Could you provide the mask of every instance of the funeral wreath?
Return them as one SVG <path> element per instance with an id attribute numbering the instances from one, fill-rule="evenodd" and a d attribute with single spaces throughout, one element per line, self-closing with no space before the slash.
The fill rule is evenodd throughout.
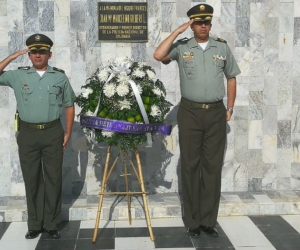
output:
<path id="1" fill-rule="evenodd" d="M 109 60 L 106 64 L 101 64 L 99 68 L 90 76 L 82 87 L 83 91 L 76 99 L 77 106 L 81 107 L 80 118 L 81 125 L 88 134 L 94 136 L 94 140 L 98 143 L 105 142 L 111 146 L 116 146 L 121 149 L 130 150 L 136 149 L 138 145 L 149 142 L 149 135 L 153 135 L 159 132 L 163 134 L 170 134 L 171 126 L 163 124 L 166 115 L 169 111 L 172 104 L 166 100 L 166 90 L 162 82 L 156 76 L 154 69 L 142 62 L 138 62 L 126 57 L 120 57 Z"/>

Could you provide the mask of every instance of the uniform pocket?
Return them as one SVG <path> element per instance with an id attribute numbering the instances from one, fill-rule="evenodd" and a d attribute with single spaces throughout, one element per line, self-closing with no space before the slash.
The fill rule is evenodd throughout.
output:
<path id="1" fill-rule="evenodd" d="M 183 69 L 185 73 L 187 78 L 190 79 L 195 79 L 197 76 L 197 67 L 195 66 L 198 66 L 194 63 L 189 63 L 191 64 L 184 64 L 184 65 Z"/>
<path id="2" fill-rule="evenodd" d="M 57 86 L 53 86 L 49 88 L 49 101 L 50 105 L 54 106 L 55 105 L 61 106 L 62 104 L 62 94 L 61 87 Z"/>
<path id="3" fill-rule="evenodd" d="M 33 89 L 29 88 L 22 88 L 21 91 L 22 96 L 23 100 L 24 106 L 28 106 L 30 104 L 31 94 L 33 93 Z"/>
<path id="4" fill-rule="evenodd" d="M 221 77 L 223 77 L 223 71 L 225 64 L 225 60 L 218 59 L 214 59 L 214 63 L 213 63 L 215 68 L 216 76 Z"/>

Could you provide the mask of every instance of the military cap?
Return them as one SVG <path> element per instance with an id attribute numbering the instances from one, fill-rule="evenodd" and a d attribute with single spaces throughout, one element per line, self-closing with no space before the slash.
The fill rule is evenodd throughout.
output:
<path id="1" fill-rule="evenodd" d="M 26 44 L 29 50 L 50 50 L 53 44 L 52 40 L 48 37 L 46 35 L 40 34 L 33 34 L 26 40 Z"/>
<path id="2" fill-rule="evenodd" d="M 187 12 L 187 16 L 191 19 L 193 19 L 196 21 L 201 21 L 212 20 L 214 10 L 212 6 L 205 4 L 198 4 L 193 7 Z"/>

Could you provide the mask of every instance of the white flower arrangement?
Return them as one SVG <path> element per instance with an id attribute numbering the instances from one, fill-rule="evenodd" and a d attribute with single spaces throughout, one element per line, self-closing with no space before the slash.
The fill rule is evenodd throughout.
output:
<path id="1" fill-rule="evenodd" d="M 85 90 L 77 97 L 76 102 L 81 109 L 80 116 L 94 116 L 102 118 L 140 124 L 145 124 L 147 120 L 152 124 L 163 124 L 166 115 L 169 111 L 172 104 L 165 99 L 166 95 L 166 91 L 162 82 L 158 80 L 154 70 L 144 62 L 136 62 L 126 57 L 119 57 L 108 61 L 108 63 L 100 66 L 92 76 L 87 79 L 86 84 L 81 87 Z M 144 133 L 136 134 L 122 133 L 96 129 L 95 132 L 97 142 L 106 142 L 110 145 L 114 145 L 124 149 L 133 149 L 142 143 L 146 142 L 146 136 Z M 90 130 L 88 127 L 86 130 Z"/>

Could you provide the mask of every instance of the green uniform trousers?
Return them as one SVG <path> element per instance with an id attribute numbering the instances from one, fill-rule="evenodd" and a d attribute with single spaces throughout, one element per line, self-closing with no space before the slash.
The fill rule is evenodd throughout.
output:
<path id="1" fill-rule="evenodd" d="M 226 138 L 226 109 L 222 101 L 207 109 L 191 106 L 181 100 L 177 115 L 179 130 L 179 138 L 181 162 L 182 197 L 183 203 L 183 217 L 185 225 L 190 228 L 196 228 L 201 225 L 205 226 L 214 227 L 216 224 L 219 206 L 221 191 L 221 176 Z"/>
<path id="2" fill-rule="evenodd" d="M 21 126 L 17 137 L 17 141 L 19 148 L 19 157 L 25 185 L 28 215 L 28 230 L 39 230 L 43 228 L 50 230 L 58 230 L 61 219 L 61 205 L 62 183 L 63 140 L 64 136 L 64 131 L 61 122 L 52 127 L 40 130 L 35 128 L 30 128 Z"/>

